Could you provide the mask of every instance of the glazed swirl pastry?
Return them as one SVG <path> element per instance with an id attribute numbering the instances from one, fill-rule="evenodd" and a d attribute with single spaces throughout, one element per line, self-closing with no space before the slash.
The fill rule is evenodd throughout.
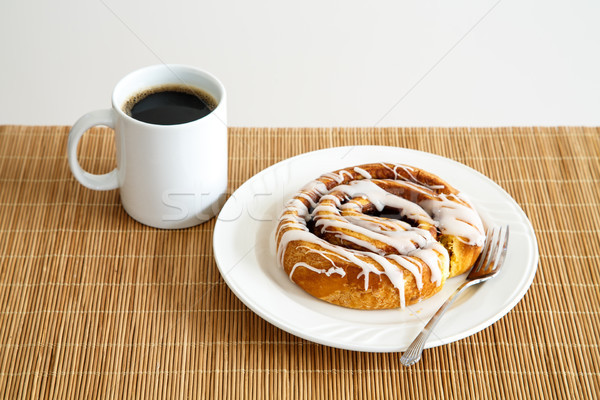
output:
<path id="1" fill-rule="evenodd" d="M 379 309 L 403 307 L 429 297 L 440 291 L 446 279 L 463 273 L 472 266 L 481 251 L 485 236 L 482 221 L 470 204 L 457 190 L 435 175 L 415 167 L 388 163 L 380 163 L 357 166 L 325 174 L 305 186 L 286 205 L 280 219 L 276 234 L 278 261 L 292 280 L 311 295 L 334 304 L 357 309 Z"/>

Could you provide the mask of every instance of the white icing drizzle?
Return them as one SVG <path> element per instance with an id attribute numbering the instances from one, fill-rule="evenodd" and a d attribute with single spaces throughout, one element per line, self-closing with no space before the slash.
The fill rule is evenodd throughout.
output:
<path id="1" fill-rule="evenodd" d="M 308 264 L 303 262 L 299 262 L 294 265 L 290 273 L 290 279 L 291 279 L 297 267 L 301 266 L 310 270 L 317 273 L 323 273 L 327 276 L 331 276 L 333 273 L 338 274 L 342 277 L 346 275 L 346 274 L 343 268 L 339 267 L 331 267 L 327 270 L 314 268 Z"/>
<path id="2" fill-rule="evenodd" d="M 367 215 L 363 214 L 358 214 L 356 215 L 346 215 L 344 216 L 347 221 L 355 225 L 363 227 L 374 232 L 384 233 L 386 231 L 389 236 L 394 234 L 389 232 L 406 230 L 410 228 L 410 224 L 399 220 L 385 220 Z M 345 210 L 343 206 L 341 210 Z"/>
<path id="3" fill-rule="evenodd" d="M 335 236 L 340 239 L 349 242 L 353 243 L 374 253 L 380 254 L 384 254 L 386 253 L 381 250 L 374 244 L 368 241 L 362 240 L 358 238 L 351 236 L 337 233 Z"/>
<path id="4" fill-rule="evenodd" d="M 361 226 L 353 225 L 344 219 L 320 218 L 315 223 L 316 228 L 322 227 L 325 232 L 338 232 L 327 229 L 332 227 L 346 230 L 360 234 L 373 241 L 378 241 L 394 248 L 400 255 L 424 246 L 429 242 L 434 241 L 433 237 L 429 233 L 422 230 L 392 231 L 374 232 Z M 354 241 L 362 247 L 368 248 L 366 244 L 370 242 L 356 238 L 350 239 L 350 235 L 342 234 L 340 238 L 344 240 Z M 364 242 L 366 245 L 360 245 L 359 242 Z M 377 252 L 382 254 L 382 249 Z"/>
<path id="5" fill-rule="evenodd" d="M 388 164 L 384 163 L 380 163 L 380 165 L 394 173 L 394 179 L 397 179 L 399 176 L 396 170 L 398 165 L 392 164 L 395 165 L 395 168 L 391 168 Z"/>
<path id="6" fill-rule="evenodd" d="M 300 197 L 306 199 L 309 203 L 310 207 L 313 208 L 315 207 L 317 203 L 315 202 L 309 194 L 302 192 L 301 192 L 297 194 L 297 197 Z"/>
<path id="7" fill-rule="evenodd" d="M 438 287 L 442 281 L 442 276 L 441 269 L 438 264 L 438 253 L 447 254 L 447 250 L 440 244 L 436 242 L 426 247 L 412 251 L 406 255 L 417 258 L 423 261 L 429 268 L 431 272 L 431 282 L 435 282 Z M 446 263 L 449 263 L 449 257 L 445 257 Z M 434 249 L 438 251 L 430 251 Z"/>
<path id="8" fill-rule="evenodd" d="M 343 182 L 345 180 L 344 175 L 345 174 L 351 179 L 353 179 L 353 175 L 349 172 L 345 170 L 341 170 L 338 174 L 331 172 L 333 173 L 327 173 L 322 175 L 322 177 L 330 178 L 331 179 L 335 181 L 339 184 Z"/>
<path id="9" fill-rule="evenodd" d="M 354 167 L 354 171 L 356 172 L 366 179 L 371 179 L 372 177 L 372 175 L 370 173 L 363 169 L 359 167 Z"/>
<path id="10" fill-rule="evenodd" d="M 421 290 L 423 286 L 422 273 L 419 265 L 411 260 L 411 258 L 405 256 L 399 255 L 389 255 L 388 257 L 393 260 L 397 262 L 400 266 L 408 270 L 414 276 L 417 288 Z"/>
<path id="11" fill-rule="evenodd" d="M 445 185 L 439 184 L 441 185 L 428 185 L 423 182 L 419 180 L 412 174 L 413 168 L 406 165 L 398 164 L 391 164 L 395 166 L 392 168 L 384 163 L 380 163 L 387 169 L 394 172 L 396 179 L 401 176 L 397 171 L 398 168 L 402 169 L 409 177 L 410 180 L 405 181 L 408 182 L 414 183 L 418 186 L 427 187 L 425 188 L 436 190 L 440 190 L 445 188 Z"/>
<path id="12" fill-rule="evenodd" d="M 327 193 L 329 191 L 324 183 L 317 180 L 313 180 L 305 185 L 305 186 L 301 188 L 301 192 L 311 193 L 315 193 L 319 197 Z"/>
<path id="13" fill-rule="evenodd" d="M 425 210 L 417 204 L 398 196 L 391 194 L 375 184 L 370 180 L 360 180 L 358 181 L 353 181 L 346 185 L 340 185 L 335 188 L 336 191 L 341 191 L 351 198 L 360 197 L 366 198 L 375 206 L 378 211 L 382 211 L 386 206 L 400 210 L 400 215 L 414 220 L 424 219 L 433 224 L 434 222 Z"/>
<path id="14" fill-rule="evenodd" d="M 403 272 L 396 265 L 392 264 L 389 260 L 382 256 L 375 254 L 368 254 L 376 263 L 383 267 L 384 271 L 383 271 L 393 285 L 399 292 L 399 296 L 401 304 L 401 308 L 405 306 L 405 284 Z M 368 275 L 365 275 L 365 290 L 369 289 L 368 288 Z M 368 271 L 363 271 L 361 274 L 368 274 Z M 382 272 L 382 271 L 378 271 L 379 276 Z M 359 273 L 358 277 L 360 277 Z"/>
<path id="15" fill-rule="evenodd" d="M 458 236 L 463 241 L 468 244 L 472 244 L 480 246 L 485 242 L 485 236 L 480 232 L 484 232 L 483 225 L 475 210 L 455 200 L 461 200 L 453 195 L 440 194 L 436 199 L 422 202 L 423 207 L 439 222 L 438 227 L 443 234 Z"/>
<path id="16" fill-rule="evenodd" d="M 301 211 L 301 214 L 305 215 L 308 214 L 308 208 L 301 200 L 294 198 L 287 202 L 284 211 L 294 211 L 298 209 L 302 210 Z"/>
<path id="17" fill-rule="evenodd" d="M 466 243 L 481 245 L 485 239 L 483 225 L 478 215 L 464 196 L 435 192 L 445 189 L 445 185 L 426 185 L 416 179 L 411 167 L 399 164 L 381 163 L 384 167 L 392 173 L 401 191 L 405 189 L 420 199 L 416 203 L 391 193 L 379 186 L 384 180 L 373 180 L 371 174 L 363 168 L 354 166 L 353 170 L 363 178 L 343 184 L 346 176 L 353 180 L 353 175 L 346 170 L 322 175 L 320 179 L 328 179 L 338 183 L 331 190 L 327 189 L 333 182 L 326 185 L 323 181 L 315 180 L 304 186 L 295 198 L 286 203 L 277 232 L 278 242 L 277 255 L 279 264 L 283 265 L 286 250 L 290 242 L 301 241 L 310 245 L 301 247 L 308 253 L 314 253 L 324 258 L 332 266 L 327 268 L 316 268 L 304 260 L 293 265 L 289 275 L 291 279 L 297 268 L 302 267 L 319 274 L 346 276 L 344 269 L 337 266 L 335 260 L 352 264 L 363 270 L 357 276 L 363 278 L 365 291 L 369 288 L 370 274 L 386 275 L 399 294 L 401 306 L 405 305 L 405 281 L 403 269 L 412 275 L 419 290 L 423 288 L 422 270 L 427 267 L 430 272 L 430 281 L 439 286 L 446 277 L 443 271 L 448 271 L 449 257 L 447 250 L 435 240 L 430 232 L 400 220 L 384 218 L 363 214 L 361 205 L 352 199 L 365 199 L 379 211 L 389 208 L 397 210 L 401 217 L 414 221 L 422 221 L 438 228 L 442 234 L 457 236 Z M 331 235 L 342 242 L 358 246 L 361 250 L 353 249 L 330 243 L 308 230 L 307 223 L 312 217 L 316 231 Z"/>
<path id="18" fill-rule="evenodd" d="M 335 267 L 336 266 L 335 262 L 328 256 L 335 256 L 336 254 L 309 248 L 310 247 L 304 246 L 298 246 L 305 249 L 309 253 L 316 253 L 320 255 L 327 260 Z"/>
<path id="19" fill-rule="evenodd" d="M 299 230 L 288 230 L 283 234 L 278 251 L 278 258 L 282 266 L 283 264 L 283 258 L 288 244 L 293 241 L 305 241 L 324 248 L 329 251 L 335 253 L 335 255 L 344 261 L 352 263 L 358 266 L 362 269 L 361 275 L 365 277 L 365 289 L 368 288 L 368 279 L 370 273 L 381 274 L 381 272 L 373 265 L 361 259 L 358 255 L 362 253 L 338 246 L 333 245 L 307 231 Z M 296 263 L 293 267 L 302 266 L 301 263 Z"/>

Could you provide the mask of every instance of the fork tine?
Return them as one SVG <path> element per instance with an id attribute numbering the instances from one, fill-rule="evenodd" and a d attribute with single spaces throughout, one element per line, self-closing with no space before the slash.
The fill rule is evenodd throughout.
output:
<path id="1" fill-rule="evenodd" d="M 506 255 L 509 236 L 509 226 L 507 225 L 504 227 L 506 228 L 504 234 L 501 238 L 504 241 L 497 247 L 500 249 L 499 254 L 494 265 L 494 269 L 495 269 L 502 265 L 504 261 Z"/>
<path id="2" fill-rule="evenodd" d="M 486 269 L 490 262 L 492 256 L 493 250 L 493 244 L 495 240 L 495 237 L 498 231 L 498 227 L 494 226 L 491 230 L 488 235 L 486 239 L 485 244 L 478 262 L 472 272 L 479 273 L 482 269 Z"/>
<path id="3" fill-rule="evenodd" d="M 498 247 L 498 242 L 501 238 L 501 233 L 502 227 L 495 227 L 492 234 L 490 238 L 490 244 L 488 253 L 486 257 L 486 262 L 479 272 L 488 274 L 495 264 L 497 257 L 499 245 Z"/>
<path id="4" fill-rule="evenodd" d="M 481 271 L 487 274 L 492 273 L 496 270 L 502 265 L 506 252 L 507 245 L 508 241 L 508 225 L 502 227 L 497 231 L 497 235 L 495 235 L 493 243 L 493 248 L 490 252 L 490 257 L 484 271 Z"/>
<path id="5" fill-rule="evenodd" d="M 478 272 L 481 268 L 482 266 L 486 264 L 487 261 L 486 261 L 489 256 L 488 251 L 490 244 L 492 241 L 491 239 L 494 234 L 496 230 L 496 227 L 493 227 L 490 233 L 487 237 L 484 244 L 484 247 L 478 260 L 476 265 L 475 266 L 472 270 L 474 272 Z"/>

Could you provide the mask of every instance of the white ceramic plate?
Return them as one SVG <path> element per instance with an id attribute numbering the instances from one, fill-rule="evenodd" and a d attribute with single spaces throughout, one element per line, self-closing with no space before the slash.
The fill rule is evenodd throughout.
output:
<path id="1" fill-rule="evenodd" d="M 214 232 L 214 251 L 216 262 L 225 281 L 240 300 L 261 317 L 285 331 L 314 342 L 338 348 L 362 351 L 383 352 L 402 351 L 407 347 L 437 309 L 464 279 L 465 275 L 448 280 L 441 292 L 429 299 L 404 309 L 373 311 L 352 310 L 326 303 L 309 295 L 292 282 L 276 262 L 274 235 L 278 218 L 285 202 L 305 184 L 324 173 L 350 166 L 374 162 L 402 163 L 419 167 L 436 174 L 468 196 L 481 215 L 486 225 L 510 224 L 510 236 L 505 264 L 497 278 L 469 289 L 460 296 L 442 319 L 429 339 L 426 348 L 443 345 L 471 335 L 489 326 L 510 311 L 526 293 L 534 277 L 538 262 L 538 246 L 531 223 L 516 202 L 498 185 L 480 173 L 458 162 L 429 153 L 394 147 L 368 146 L 353 146 L 327 149 L 299 155 L 271 166 L 245 182 L 229 199 L 220 213 Z"/>

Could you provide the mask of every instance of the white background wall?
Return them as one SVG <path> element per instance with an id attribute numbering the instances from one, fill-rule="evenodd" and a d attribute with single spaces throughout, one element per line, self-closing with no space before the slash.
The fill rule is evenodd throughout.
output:
<path id="1" fill-rule="evenodd" d="M 86 111 L 109 107 L 112 88 L 121 77 L 139 67 L 163 62 L 189 64 L 211 71 L 223 81 L 229 93 L 229 119 L 232 126 L 460 126 L 529 125 L 600 125 L 600 4 L 597 0 L 543 1 L 487 0 L 344 1 L 226 0 L 142 0 L 128 1 L 106 0 L 0 0 L 0 124 L 71 124 Z"/>

